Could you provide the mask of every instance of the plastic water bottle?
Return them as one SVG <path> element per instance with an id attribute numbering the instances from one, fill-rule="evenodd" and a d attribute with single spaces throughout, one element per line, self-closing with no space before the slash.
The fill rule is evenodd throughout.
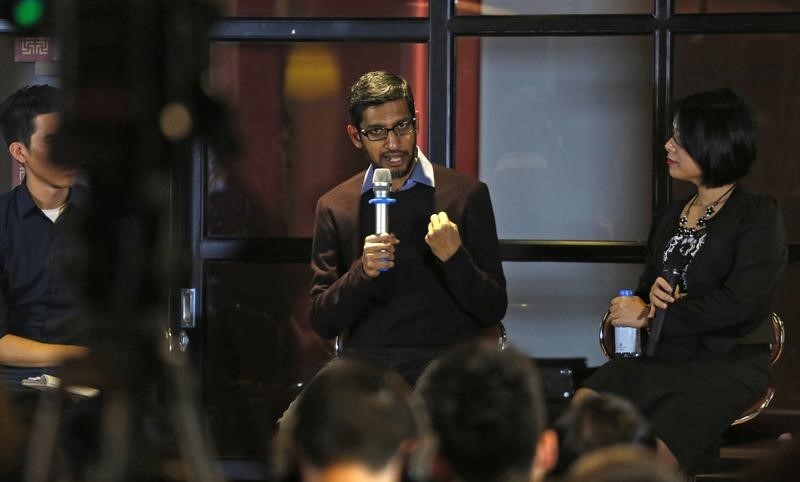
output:
<path id="1" fill-rule="evenodd" d="M 639 328 L 623 326 L 614 326 L 615 353 L 615 357 L 630 358 L 640 357 L 642 353 L 641 348 L 641 337 Z M 619 296 L 633 296 L 633 290 L 620 290 Z"/>

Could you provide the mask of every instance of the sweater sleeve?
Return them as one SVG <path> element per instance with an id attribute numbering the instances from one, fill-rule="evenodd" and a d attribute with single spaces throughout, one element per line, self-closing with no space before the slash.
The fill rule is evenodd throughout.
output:
<path id="1" fill-rule="evenodd" d="M 464 225 L 459 227 L 463 245 L 454 255 L 442 264 L 448 288 L 458 304 L 482 326 L 487 326 L 499 323 L 505 315 L 507 307 L 506 283 L 500 258 L 496 227 L 488 187 L 483 183 L 479 183 L 479 187 L 472 193 L 465 206 Z"/>
<path id="2" fill-rule="evenodd" d="M 749 211 L 745 212 L 737 228 L 735 252 L 730 270 L 720 287 L 697 296 L 688 295 L 674 303 L 668 310 L 664 325 L 664 335 L 678 336 L 707 333 L 747 323 L 759 309 L 772 299 L 778 280 L 787 259 L 786 233 L 779 207 L 773 198 L 762 195 Z"/>
<path id="3" fill-rule="evenodd" d="M 318 202 L 315 217 L 315 228 L 313 241 L 311 262 L 312 276 L 310 295 L 310 310 L 309 317 L 312 328 L 323 338 L 331 339 L 338 335 L 355 321 L 365 306 L 372 291 L 373 280 L 364 273 L 360 258 L 356 259 L 349 267 L 343 267 L 340 243 L 335 223 L 329 209 Z"/>

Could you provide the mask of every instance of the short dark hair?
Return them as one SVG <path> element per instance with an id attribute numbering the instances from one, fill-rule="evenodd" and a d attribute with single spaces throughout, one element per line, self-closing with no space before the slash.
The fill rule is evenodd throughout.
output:
<path id="1" fill-rule="evenodd" d="M 26 147 L 30 147 L 30 139 L 35 129 L 34 118 L 39 115 L 60 112 L 62 105 L 62 91 L 49 85 L 34 85 L 22 87 L 6 99 L 0 106 L 0 128 L 7 147 L 14 142 L 22 142 Z"/>
<path id="2" fill-rule="evenodd" d="M 289 434 L 294 449 L 312 466 L 322 468 L 341 461 L 355 461 L 363 463 L 374 470 L 383 469 L 397 453 L 404 441 L 416 439 L 421 429 L 411 398 L 411 389 L 400 376 L 383 368 L 357 361 L 338 361 L 324 369 L 310 381 L 298 399 Z"/>
<path id="3" fill-rule="evenodd" d="M 512 348 L 504 350 L 476 341 L 454 349 L 432 364 L 421 377 L 417 389 L 427 407 L 432 428 L 438 438 L 440 454 L 462 481 L 470 482 L 488 482 L 520 478 L 530 473 L 539 437 L 545 425 L 545 409 L 538 375 L 533 362 Z"/>
<path id="4" fill-rule="evenodd" d="M 737 181 L 746 175 L 755 160 L 758 136 L 756 115 L 750 104 L 740 95 L 727 87 L 692 95 L 676 103 L 674 119 L 677 125 L 679 136 L 678 141 L 699 165 L 703 174 L 702 185 L 709 187 L 717 187 Z"/>
<path id="5" fill-rule="evenodd" d="M 405 101 L 411 116 L 415 116 L 415 107 L 412 90 L 407 81 L 398 75 L 388 71 L 373 71 L 362 75 L 350 88 L 347 98 L 350 121 L 352 125 L 359 127 L 363 117 L 363 111 L 369 107 L 383 104 L 390 101 L 401 99 Z"/>
<path id="6" fill-rule="evenodd" d="M 654 450 L 656 446 L 656 440 L 648 423 L 629 400 L 610 394 L 598 394 L 586 398 L 579 403 L 574 404 L 555 421 L 554 428 L 559 438 L 559 454 L 557 464 L 553 471 L 553 475 L 564 475 L 578 458 L 587 453 L 601 448 L 619 444 L 631 444 Z"/>

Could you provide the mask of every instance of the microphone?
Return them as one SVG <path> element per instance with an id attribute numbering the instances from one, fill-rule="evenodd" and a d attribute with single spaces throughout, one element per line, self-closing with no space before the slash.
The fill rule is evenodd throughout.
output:
<path id="1" fill-rule="evenodd" d="M 388 206 L 396 202 L 397 200 L 388 196 L 391 190 L 392 180 L 390 169 L 382 168 L 378 168 L 374 170 L 373 179 L 373 186 L 374 198 L 370 199 L 369 204 L 375 205 L 375 234 L 382 234 L 389 233 L 389 225 Z M 387 271 L 387 268 L 383 268 L 379 271 Z"/>
<path id="2" fill-rule="evenodd" d="M 660 340 L 667 309 L 656 308 L 656 312 L 652 321 L 645 352 L 649 356 L 653 356 L 656 350 L 656 346 Z M 675 290 L 679 277 L 681 276 L 682 270 L 678 268 L 672 268 L 672 271 L 664 270 L 662 275 L 667 281 L 671 289 L 670 293 L 674 295 Z"/>
<path id="3" fill-rule="evenodd" d="M 390 169 L 383 168 L 379 168 L 374 170 L 372 182 L 373 186 L 374 198 L 369 200 L 369 204 L 375 205 L 375 234 L 382 234 L 389 233 L 389 221 L 388 206 L 397 200 L 388 196 L 391 190 L 392 180 Z"/>

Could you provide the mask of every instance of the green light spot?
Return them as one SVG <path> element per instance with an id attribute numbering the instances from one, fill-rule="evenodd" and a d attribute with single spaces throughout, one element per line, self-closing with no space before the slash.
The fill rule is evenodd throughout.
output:
<path id="1" fill-rule="evenodd" d="M 29 27 L 34 26 L 42 20 L 43 12 L 43 6 L 41 0 L 23 0 L 17 4 L 14 10 L 14 16 L 15 22 L 22 27 Z"/>

